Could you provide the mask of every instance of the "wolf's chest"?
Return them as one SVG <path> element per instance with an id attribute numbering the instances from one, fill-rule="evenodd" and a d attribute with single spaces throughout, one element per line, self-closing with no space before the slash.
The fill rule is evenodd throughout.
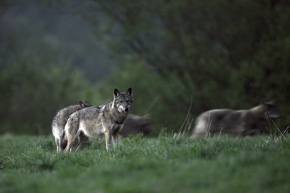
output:
<path id="1" fill-rule="evenodd" d="M 123 126 L 123 124 L 115 123 L 113 125 L 112 123 L 110 130 L 113 132 L 117 132 L 121 130 Z"/>

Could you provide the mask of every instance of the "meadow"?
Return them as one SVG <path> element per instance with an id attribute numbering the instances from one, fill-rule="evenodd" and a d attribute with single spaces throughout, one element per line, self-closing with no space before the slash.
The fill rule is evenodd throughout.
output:
<path id="1" fill-rule="evenodd" d="M 104 140 L 94 140 L 83 151 L 67 153 L 57 153 L 53 136 L 17 136 L 8 134 L 0 136 L 0 192 L 22 193 L 53 192 L 74 193 L 89 192 L 94 193 L 119 192 L 148 192 L 172 192 L 176 193 L 199 192 L 261 192 L 265 193 L 270 192 L 289 192 L 290 188 L 289 178 L 290 172 L 290 137 L 286 136 L 281 140 L 272 140 L 269 136 L 249 137 L 239 139 L 223 136 L 194 140 L 184 136 L 163 133 L 155 138 L 146 138 L 141 136 L 125 138 L 118 148 L 109 152 L 105 150 Z"/>

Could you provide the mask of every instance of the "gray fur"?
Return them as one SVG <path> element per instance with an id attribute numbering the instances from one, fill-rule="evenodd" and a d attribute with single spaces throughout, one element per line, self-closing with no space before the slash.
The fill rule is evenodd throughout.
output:
<path id="1" fill-rule="evenodd" d="M 126 93 L 120 93 L 116 88 L 114 91 L 114 100 L 108 104 L 96 107 L 91 107 L 80 110 L 72 114 L 69 118 L 65 127 L 65 134 L 67 138 L 68 142 L 65 151 L 72 151 L 73 147 L 73 143 L 76 138 L 81 135 L 84 140 L 87 137 L 92 138 L 96 138 L 102 135 L 105 135 L 106 142 L 106 146 L 107 152 L 110 148 L 112 137 L 113 141 L 114 147 L 116 147 L 118 138 L 118 133 L 122 128 L 125 120 L 132 106 L 132 90 L 133 89 L 129 88 Z M 77 148 L 77 150 L 81 148 L 84 144 L 84 141 L 81 141 Z"/>
<path id="2" fill-rule="evenodd" d="M 264 126 L 267 122 L 268 116 L 271 118 L 277 118 L 279 117 L 276 111 L 274 103 L 269 102 L 250 109 L 244 110 L 219 109 L 207 111 L 198 116 L 195 123 L 195 127 L 192 134 L 191 138 L 205 137 L 209 136 L 213 134 L 225 134 L 237 137 L 243 137 L 248 135 L 252 136 L 261 133 Z"/>
<path id="3" fill-rule="evenodd" d="M 55 138 L 55 142 L 57 146 L 57 151 L 60 151 L 64 149 L 64 146 L 66 146 L 66 141 L 64 138 L 64 128 L 68 118 L 69 118 L 70 115 L 79 110 L 87 107 L 92 106 L 85 100 L 83 101 L 79 101 L 79 104 L 77 105 L 73 105 L 62 109 L 58 111 L 56 115 L 54 117 L 52 123 L 52 132 Z"/>

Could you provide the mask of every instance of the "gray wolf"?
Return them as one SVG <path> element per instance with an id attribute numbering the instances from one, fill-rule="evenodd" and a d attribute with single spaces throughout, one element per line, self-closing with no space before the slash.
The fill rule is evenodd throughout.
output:
<path id="1" fill-rule="evenodd" d="M 245 110 L 218 109 L 210 110 L 203 113 L 197 117 L 195 124 L 195 128 L 193 129 L 192 138 L 204 137 L 209 136 L 213 134 L 225 134 L 237 137 L 251 136 L 256 135 L 262 132 L 263 128 L 267 122 L 267 118 L 273 119 L 279 117 L 273 102 L 269 102 L 262 104 L 253 108 Z"/>
<path id="2" fill-rule="evenodd" d="M 145 136 L 150 134 L 151 130 L 149 127 L 149 116 L 147 115 L 143 116 L 128 114 L 128 115 L 124 122 L 124 125 L 118 134 L 119 138 L 124 138 L 132 135 L 133 136 L 143 133 L 142 134 Z M 80 132 L 79 142 L 75 148 L 77 150 L 78 150 L 86 145 L 88 138 L 81 133 Z M 100 106 L 96 108 L 101 108 L 101 106 Z"/>
<path id="3" fill-rule="evenodd" d="M 54 136 L 56 145 L 57 147 L 57 151 L 59 151 L 63 150 L 66 145 L 66 141 L 64 138 L 64 128 L 67 121 L 67 120 L 71 114 L 81 109 L 92 106 L 85 100 L 83 101 L 79 101 L 79 104 L 77 105 L 73 105 L 62 109 L 57 112 L 53 119 L 52 124 L 52 132 Z"/>
<path id="4" fill-rule="evenodd" d="M 130 88 L 125 92 L 121 92 L 116 89 L 114 89 L 113 97 L 114 95 L 113 101 L 105 105 L 89 107 L 78 111 L 72 114 L 67 121 L 65 128 L 65 133 L 67 140 L 67 145 L 65 151 L 73 151 L 73 143 L 76 138 L 80 136 L 80 142 L 76 150 L 80 149 L 84 144 L 87 138 L 96 138 L 102 135 L 105 135 L 106 147 L 107 151 L 109 151 L 111 145 L 112 137 L 114 147 L 116 147 L 118 143 L 118 133 L 122 128 L 125 120 L 133 104 L 132 88 Z"/>
<path id="5" fill-rule="evenodd" d="M 124 123 L 124 125 L 122 129 L 119 133 L 119 136 L 122 137 L 127 137 L 130 135 L 137 135 L 141 133 L 145 136 L 150 134 L 151 130 L 149 127 L 149 116 L 147 115 L 142 116 L 129 114 L 126 119 Z"/>

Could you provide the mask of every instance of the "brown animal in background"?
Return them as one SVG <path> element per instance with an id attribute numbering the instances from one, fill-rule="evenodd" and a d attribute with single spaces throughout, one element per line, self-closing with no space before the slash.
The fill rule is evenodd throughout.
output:
<path id="1" fill-rule="evenodd" d="M 256 135 L 261 133 L 266 123 L 268 118 L 273 119 L 279 117 L 273 102 L 267 102 L 269 103 L 262 104 L 256 107 L 250 109 L 244 110 L 219 109 L 207 111 L 198 116 L 195 123 L 195 127 L 192 134 L 191 138 L 205 137 L 209 136 L 213 134 L 225 134 L 237 137 L 251 136 Z"/>
<path id="2" fill-rule="evenodd" d="M 151 130 L 149 127 L 149 115 L 141 116 L 129 114 L 126 119 L 124 123 L 124 125 L 122 129 L 119 133 L 119 136 L 123 137 L 127 137 L 130 135 L 137 135 L 141 133 L 145 136 L 150 134 Z"/>
<path id="3" fill-rule="evenodd" d="M 83 101 L 79 101 L 79 104 L 77 105 L 73 105 L 59 110 L 53 119 L 52 124 L 52 132 L 55 138 L 55 142 L 57 146 L 57 151 L 60 151 L 64 149 L 66 145 L 66 140 L 64 139 L 65 135 L 64 130 L 65 125 L 69 116 L 75 112 L 84 108 L 92 106 L 85 100 Z"/>

